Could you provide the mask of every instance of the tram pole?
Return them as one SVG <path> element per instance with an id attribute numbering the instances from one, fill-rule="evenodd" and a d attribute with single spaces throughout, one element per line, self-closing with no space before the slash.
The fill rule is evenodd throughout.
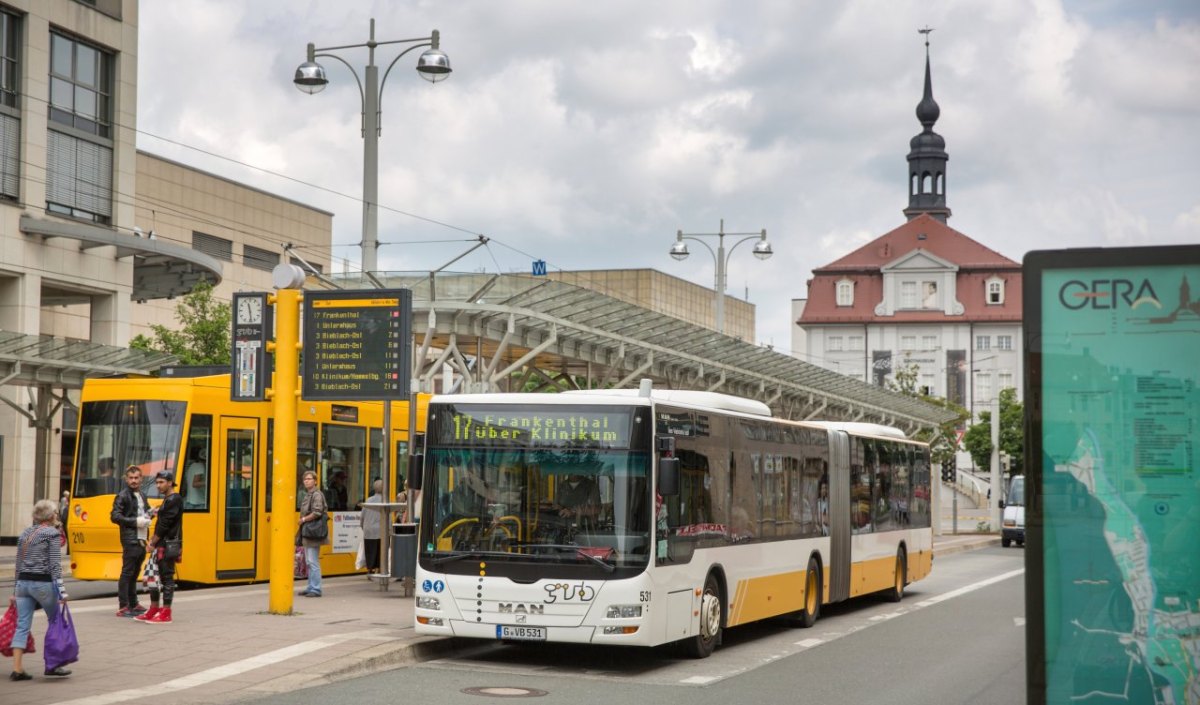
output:
<path id="1" fill-rule="evenodd" d="M 279 288 L 274 298 L 276 329 L 274 351 L 275 364 L 274 387 L 270 394 L 274 403 L 273 469 L 269 575 L 269 610 L 270 614 L 289 615 L 293 612 L 293 594 L 296 517 L 295 513 L 297 438 L 299 323 L 301 291 L 295 288 Z"/>

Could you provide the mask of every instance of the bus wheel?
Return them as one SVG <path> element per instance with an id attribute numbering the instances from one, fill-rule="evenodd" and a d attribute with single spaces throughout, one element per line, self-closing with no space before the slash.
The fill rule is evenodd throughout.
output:
<path id="1" fill-rule="evenodd" d="M 1011 543 L 1011 539 L 1007 537 L 1003 537 L 1001 542 L 1003 547 L 1007 548 L 1010 547 Z"/>
<path id="2" fill-rule="evenodd" d="M 699 659 L 708 657 L 713 651 L 721 636 L 722 624 L 721 595 L 719 585 L 714 575 L 710 573 L 706 579 L 699 611 L 699 633 L 695 636 L 682 641 L 683 652 L 690 657 Z"/>
<path id="3" fill-rule="evenodd" d="M 903 596 L 905 586 L 907 582 L 906 569 L 906 556 L 904 548 L 900 547 L 896 559 L 894 582 L 893 586 L 887 590 L 886 595 L 887 602 L 900 602 Z"/>
<path id="4" fill-rule="evenodd" d="M 815 623 L 819 615 L 821 600 L 821 577 L 819 565 L 815 557 L 809 559 L 805 580 L 804 608 L 800 611 L 793 613 L 789 622 L 792 626 L 802 628 L 811 628 Z"/>

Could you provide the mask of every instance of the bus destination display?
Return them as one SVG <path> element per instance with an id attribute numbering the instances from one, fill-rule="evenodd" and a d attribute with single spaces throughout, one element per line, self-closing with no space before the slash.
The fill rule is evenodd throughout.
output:
<path id="1" fill-rule="evenodd" d="M 411 366 L 410 340 L 412 315 L 411 292 L 406 289 L 389 290 L 320 292 L 305 292 L 303 323 L 303 398 L 314 400 L 382 400 L 407 398 L 410 386 Z"/>

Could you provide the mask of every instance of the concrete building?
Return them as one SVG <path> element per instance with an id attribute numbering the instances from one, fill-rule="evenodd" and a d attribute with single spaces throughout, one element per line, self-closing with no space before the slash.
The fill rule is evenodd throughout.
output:
<path id="1" fill-rule="evenodd" d="M 236 290 L 271 290 L 270 269 L 284 256 L 284 244 L 319 269 L 329 267 L 332 215 L 135 149 L 138 45 L 137 0 L 2 0 L 0 8 L 0 362 L 0 541 L 12 539 L 26 523 L 35 500 L 60 495 L 74 449 L 75 404 L 82 379 L 90 374 L 150 369 L 155 359 L 125 349 L 132 335 L 149 332 L 152 324 L 174 325 L 177 300 L 202 280 L 217 285 L 216 296 L 225 300 Z"/>
<path id="2" fill-rule="evenodd" d="M 794 300 L 793 350 L 803 351 L 801 359 L 862 381 L 884 386 L 901 367 L 916 371 L 918 387 L 929 395 L 946 398 L 977 414 L 990 408 L 1002 389 L 1015 387 L 1020 395 L 1022 376 L 1021 265 L 947 225 L 951 212 L 946 201 L 948 156 L 943 138 L 932 130 L 941 110 L 934 100 L 927 43 L 924 94 L 915 112 L 924 129 L 912 139 L 908 156 L 908 205 L 904 224 L 840 258 L 814 270 L 805 298 Z"/>

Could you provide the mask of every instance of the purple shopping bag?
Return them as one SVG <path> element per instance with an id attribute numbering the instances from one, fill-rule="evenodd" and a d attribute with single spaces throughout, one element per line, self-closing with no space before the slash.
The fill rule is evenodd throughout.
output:
<path id="1" fill-rule="evenodd" d="M 48 626 L 44 642 L 44 663 L 47 671 L 78 661 L 79 646 L 71 615 L 65 602 L 61 607 L 56 619 Z"/>

